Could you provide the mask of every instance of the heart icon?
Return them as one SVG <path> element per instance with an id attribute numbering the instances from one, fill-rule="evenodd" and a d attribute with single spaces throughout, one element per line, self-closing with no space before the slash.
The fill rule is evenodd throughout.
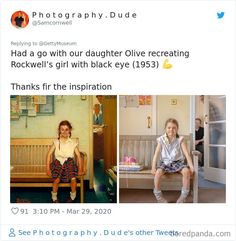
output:
<path id="1" fill-rule="evenodd" d="M 19 208 L 15 207 L 14 206 L 11 210 L 11 212 L 15 215 L 19 212 Z"/>
<path id="2" fill-rule="evenodd" d="M 163 64 L 163 68 L 166 69 L 168 69 L 172 68 L 172 64 L 170 64 L 168 59 L 166 59 Z"/>

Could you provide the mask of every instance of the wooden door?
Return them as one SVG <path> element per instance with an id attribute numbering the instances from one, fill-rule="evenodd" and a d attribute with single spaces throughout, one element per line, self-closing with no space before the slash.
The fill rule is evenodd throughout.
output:
<path id="1" fill-rule="evenodd" d="M 117 96 L 104 96 L 103 104 L 104 122 L 105 127 L 104 128 L 104 160 L 105 170 L 117 165 Z"/>

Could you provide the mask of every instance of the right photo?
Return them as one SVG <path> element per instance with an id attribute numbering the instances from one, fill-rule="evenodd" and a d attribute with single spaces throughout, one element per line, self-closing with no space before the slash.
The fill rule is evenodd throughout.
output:
<path id="1" fill-rule="evenodd" d="M 161 95 L 157 96 L 149 95 L 124 95 L 119 97 L 119 200 L 120 203 L 218 203 L 226 203 L 226 95 Z"/>

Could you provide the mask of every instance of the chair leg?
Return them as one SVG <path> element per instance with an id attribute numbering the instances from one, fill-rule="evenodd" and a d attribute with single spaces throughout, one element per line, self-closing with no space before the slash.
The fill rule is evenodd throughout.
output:
<path id="1" fill-rule="evenodd" d="M 84 179 L 82 175 L 80 178 L 80 202 L 83 203 L 84 201 Z"/>
<path id="2" fill-rule="evenodd" d="M 193 203 L 198 203 L 198 187 L 194 187 L 193 192 Z"/>
<path id="3" fill-rule="evenodd" d="M 198 155 L 193 152 L 193 161 L 194 169 L 193 184 L 193 203 L 198 203 Z"/>

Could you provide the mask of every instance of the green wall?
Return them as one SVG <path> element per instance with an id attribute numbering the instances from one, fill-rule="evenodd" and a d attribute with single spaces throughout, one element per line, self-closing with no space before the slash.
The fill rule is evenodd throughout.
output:
<path id="1" fill-rule="evenodd" d="M 25 127 L 26 123 L 26 116 L 21 116 L 19 120 L 11 121 L 11 138 L 48 138 L 57 139 L 57 130 L 59 122 L 63 120 L 69 120 L 71 123 L 73 128 L 72 133 L 72 138 L 79 138 L 79 147 L 81 151 L 85 151 L 89 158 L 89 150 L 91 146 L 90 139 L 90 127 L 92 111 L 92 107 L 89 106 L 92 102 L 92 96 L 87 96 L 87 100 L 81 100 L 81 96 L 54 96 L 54 105 L 55 111 L 53 115 L 31 117 L 27 117 L 27 128 Z"/>

